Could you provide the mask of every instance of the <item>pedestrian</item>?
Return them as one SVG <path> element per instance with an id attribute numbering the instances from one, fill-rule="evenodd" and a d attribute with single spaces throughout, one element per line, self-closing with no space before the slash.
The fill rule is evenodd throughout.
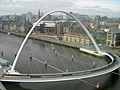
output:
<path id="1" fill-rule="evenodd" d="M 17 53 L 15 53 L 15 58 L 17 55 Z"/>
<path id="2" fill-rule="evenodd" d="M 93 66 L 95 69 L 96 63 L 96 62 L 93 62 Z"/>
<path id="3" fill-rule="evenodd" d="M 68 70 L 68 68 L 66 71 L 67 74 Z"/>
<path id="4" fill-rule="evenodd" d="M 53 44 L 51 44 L 51 49 L 53 49 Z"/>
<path id="5" fill-rule="evenodd" d="M 72 61 L 73 63 L 73 58 L 74 56 L 72 54 L 71 59 L 72 57 Z"/>
<path id="6" fill-rule="evenodd" d="M 47 65 L 48 67 L 47 62 L 47 61 L 44 62 L 45 66 L 45 69 L 47 69 Z"/>
<path id="7" fill-rule="evenodd" d="M 30 61 L 32 61 L 32 55 L 28 58 L 30 58 Z"/>
<path id="8" fill-rule="evenodd" d="M 3 56 L 3 50 L 1 53 L 1 56 Z"/>
<path id="9" fill-rule="evenodd" d="M 45 47 L 44 43 L 42 43 L 42 47 Z"/>
<path id="10" fill-rule="evenodd" d="M 55 54 L 57 57 L 57 50 L 55 50 Z"/>
<path id="11" fill-rule="evenodd" d="M 100 86 L 98 82 L 96 86 L 97 90 L 101 87 Z"/>
<path id="12" fill-rule="evenodd" d="M 55 47 L 51 48 L 54 50 L 52 51 L 55 51 Z"/>

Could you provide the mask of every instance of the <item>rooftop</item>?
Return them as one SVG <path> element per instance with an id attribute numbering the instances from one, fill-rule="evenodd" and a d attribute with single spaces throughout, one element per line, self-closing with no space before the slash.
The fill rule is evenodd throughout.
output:
<path id="1" fill-rule="evenodd" d="M 120 29 L 113 29 L 115 30 L 111 29 L 113 30 L 108 31 L 113 34 L 120 33 Z"/>

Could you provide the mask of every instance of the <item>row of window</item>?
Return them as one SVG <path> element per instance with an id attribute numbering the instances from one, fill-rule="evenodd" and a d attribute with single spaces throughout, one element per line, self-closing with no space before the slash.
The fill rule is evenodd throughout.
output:
<path id="1" fill-rule="evenodd" d="M 84 40 L 86 39 L 79 40 L 67 38 L 64 38 L 65 41 L 73 42 L 76 43 L 85 44 L 89 45 L 90 44 L 90 40 Z"/>

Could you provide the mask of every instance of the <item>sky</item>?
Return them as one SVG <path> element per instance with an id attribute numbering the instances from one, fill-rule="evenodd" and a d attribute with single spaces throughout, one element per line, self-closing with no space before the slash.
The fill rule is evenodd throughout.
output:
<path id="1" fill-rule="evenodd" d="M 82 14 L 93 15 L 101 15 L 113 17 L 120 17 L 120 0 L 0 0 L 0 15 L 13 14 L 19 14 L 26 13 L 30 11 L 35 14 L 37 14 L 37 13 L 39 9 L 43 12 L 46 13 L 53 10 L 64 10 L 68 12 L 74 12 Z"/>

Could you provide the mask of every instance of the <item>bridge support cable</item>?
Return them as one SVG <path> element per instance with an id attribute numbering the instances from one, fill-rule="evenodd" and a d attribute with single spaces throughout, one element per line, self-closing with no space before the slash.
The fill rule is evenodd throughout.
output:
<path id="1" fill-rule="evenodd" d="M 67 57 L 69 56 L 65 49 L 64 49 L 62 45 L 61 46 L 62 48 L 66 55 L 67 53 L 67 56 L 66 56 L 59 53 L 58 54 L 59 56 L 64 57 L 70 59 L 71 59 L 71 61 L 76 62 L 82 63 L 81 64 L 85 67 L 89 65 L 87 64 L 86 63 L 81 61 L 82 60 L 75 60 L 77 59 L 72 60 L 72 58 L 73 57 Z M 70 47 L 72 51 L 74 54 L 75 55 L 76 54 L 74 50 L 72 50 L 74 49 Z M 60 42 L 60 41 L 59 40 L 59 42 Z M 75 44 L 74 43 L 74 45 L 75 45 Z"/>
<path id="2" fill-rule="evenodd" d="M 120 76 L 120 73 L 112 72 L 110 72 L 116 75 Z"/>
<path id="3" fill-rule="evenodd" d="M 70 59 L 70 57 L 63 55 L 58 52 L 57 51 L 57 55 L 62 57 Z M 63 61 L 62 59 L 61 61 L 63 65 L 65 69 L 66 68 L 67 68 L 64 62 Z M 64 50 L 62 46 L 63 45 L 59 45 L 62 47 L 63 51 L 63 52 L 67 54 Z M 57 49 L 54 47 L 55 50 L 54 51 Z M 60 48 L 60 50 L 61 50 L 61 49 Z M 66 59 L 65 58 L 65 60 L 66 60 Z"/>
<path id="4" fill-rule="evenodd" d="M 57 55 L 61 57 L 68 58 L 63 60 L 71 61 L 73 61 L 72 60 L 71 56 L 70 58 L 68 54 L 62 45 L 59 46 L 61 47 L 63 51 L 66 55 L 60 54 L 62 53 L 57 52 Z M 51 48 L 55 51 L 56 49 L 54 45 L 52 44 Z M 66 66 L 63 61 L 62 59 L 61 62 L 62 62 L 64 67 L 66 68 Z M 76 61 L 78 61 L 74 59 L 74 63 Z M 68 60 L 68 59 L 69 59 L 70 60 Z M 73 62 L 71 62 L 71 63 L 72 63 Z M 75 66 L 75 68 L 76 68 L 76 67 Z"/>
<path id="5" fill-rule="evenodd" d="M 59 53 L 58 54 L 59 56 L 70 59 L 69 55 L 68 54 L 62 45 L 60 45 L 63 50 L 63 52 L 67 55 L 63 55 Z M 63 61 L 64 60 L 61 60 L 65 67 L 66 67 L 66 66 Z M 66 60 L 68 59 L 63 59 Z"/>
<path id="6" fill-rule="evenodd" d="M 96 85 L 84 80 L 80 79 L 77 79 L 80 81 L 90 85 L 96 88 L 97 88 L 97 83 Z"/>
<path id="7" fill-rule="evenodd" d="M 88 65 L 87 63 L 86 65 L 86 63 L 79 60 L 74 59 L 73 62 L 77 62 L 81 63 L 84 67 Z M 70 57 L 66 56 L 59 53 L 58 52 L 58 56 L 64 57 L 64 58 L 73 59 Z M 71 61 L 73 60 L 68 60 Z M 66 60 L 68 59 L 64 59 Z"/>
<path id="8" fill-rule="evenodd" d="M 64 71 L 53 66 L 53 65 L 48 64 L 46 65 L 60 72 L 64 73 Z M 42 61 L 33 57 L 32 60 L 34 60 L 40 63 L 44 64 L 46 63 Z"/>
<path id="9" fill-rule="evenodd" d="M 56 68 L 56 63 L 53 61 L 55 60 L 51 54 L 50 56 L 50 52 L 49 54 L 47 50 L 49 50 L 45 48 L 45 50 L 46 50 L 48 54 L 51 59 L 51 61 L 55 66 Z M 53 46 L 54 45 L 49 46 L 52 48 Z"/>
<path id="10" fill-rule="evenodd" d="M 86 63 L 81 61 L 80 59 L 79 62 L 85 67 L 86 67 Z M 72 50 L 74 49 L 70 47 L 74 54 L 75 55 L 76 54 L 74 50 Z M 77 55 L 77 57 L 78 57 L 78 56 Z"/>
<path id="11" fill-rule="evenodd" d="M 69 57 L 68 56 L 67 52 L 64 50 L 64 51 L 67 55 L 67 56 L 63 55 L 58 52 L 57 51 L 57 55 L 65 58 L 71 59 L 73 58 Z M 89 65 L 87 64 L 86 63 L 79 60 L 79 61 L 75 59 L 74 58 L 73 62 L 80 62 L 80 63 L 85 65 L 83 66 Z M 71 48 L 74 54 L 75 54 L 75 53 L 72 48 Z M 65 49 L 63 47 L 61 46 L 63 49 Z M 64 59 L 66 60 L 68 59 Z"/>

